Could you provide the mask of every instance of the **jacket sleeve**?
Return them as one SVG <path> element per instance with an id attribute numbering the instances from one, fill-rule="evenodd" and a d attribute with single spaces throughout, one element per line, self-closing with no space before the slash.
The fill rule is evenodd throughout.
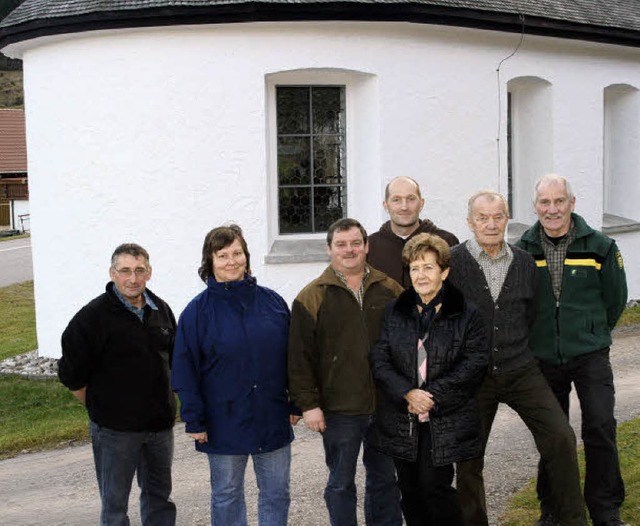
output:
<path id="1" fill-rule="evenodd" d="M 394 300 L 387 305 L 381 327 L 379 339 L 370 351 L 370 359 L 372 374 L 377 385 L 388 398 L 396 403 L 400 403 L 404 400 L 404 396 L 412 389 L 416 387 L 406 376 L 398 372 L 391 359 L 390 324 L 390 320 L 393 315 Z"/>
<path id="2" fill-rule="evenodd" d="M 488 363 L 488 342 L 481 318 L 477 309 L 472 309 L 469 315 L 461 350 L 461 356 L 454 364 L 451 370 L 444 375 L 428 384 L 427 389 L 434 397 L 435 405 L 433 410 L 435 414 L 443 415 L 450 412 L 467 403 L 469 399 L 473 396 L 480 385 L 485 374 Z"/>
<path id="3" fill-rule="evenodd" d="M 289 403 L 289 414 L 301 416 L 302 412 L 301 412 L 300 408 L 295 405 L 292 400 L 289 386 L 288 373 L 287 374 L 287 392 Z M 281 305 L 282 309 L 286 311 L 287 315 L 287 325 L 290 329 L 291 323 L 291 313 L 289 307 L 284 299 L 280 295 L 276 294 L 278 300 Z M 287 360 L 288 362 L 288 355 Z"/>
<path id="4" fill-rule="evenodd" d="M 304 412 L 322 406 L 319 382 L 317 376 L 318 352 L 316 344 L 316 321 L 299 299 L 293 301 L 288 346 L 288 368 L 289 390 L 292 402 Z"/>
<path id="5" fill-rule="evenodd" d="M 74 316 L 61 336 L 62 356 L 58 363 L 58 377 L 62 384 L 73 392 L 89 385 L 96 366 L 104 349 L 105 343 L 104 331 L 100 323 L 100 317 L 94 315 L 86 306 Z"/>
<path id="6" fill-rule="evenodd" d="M 172 362 L 171 379 L 172 388 L 178 394 L 180 401 L 180 415 L 185 424 L 185 432 L 190 433 L 200 433 L 206 431 L 206 422 L 205 406 L 200 387 L 200 375 L 201 357 L 198 339 L 197 304 L 192 302 L 185 310 L 180 317 L 176 333 Z"/>
<path id="7" fill-rule="evenodd" d="M 612 242 L 610 249 L 603 263 L 601 277 L 603 296 L 607 312 L 607 319 L 610 329 L 614 328 L 626 305 L 628 292 L 625 271 L 621 253 L 615 242 Z"/>

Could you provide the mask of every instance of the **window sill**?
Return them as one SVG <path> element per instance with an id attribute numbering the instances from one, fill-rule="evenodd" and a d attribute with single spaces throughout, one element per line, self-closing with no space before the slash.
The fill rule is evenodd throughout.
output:
<path id="1" fill-rule="evenodd" d="M 640 222 L 611 214 L 604 214 L 603 219 L 602 232 L 607 235 L 628 232 L 640 231 Z"/>
<path id="2" fill-rule="evenodd" d="M 292 239 L 290 240 L 278 240 L 274 241 L 269 252 L 265 257 L 265 264 L 271 264 L 304 263 L 328 262 L 329 258 L 326 252 L 326 239 Z"/>

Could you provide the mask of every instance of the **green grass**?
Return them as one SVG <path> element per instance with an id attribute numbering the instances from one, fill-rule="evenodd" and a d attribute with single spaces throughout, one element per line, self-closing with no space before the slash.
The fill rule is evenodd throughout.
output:
<path id="1" fill-rule="evenodd" d="M 622 475 L 625 482 L 626 496 L 625 502 L 621 509 L 621 518 L 631 524 L 640 524 L 640 418 L 621 424 L 618 428 L 618 446 Z M 539 508 L 535 490 L 535 480 L 531 480 L 513 498 L 509 504 L 507 510 L 500 518 L 500 525 L 505 526 L 531 526 L 539 517 Z M 584 453 L 581 449 L 579 453 L 579 460 L 581 472 L 584 478 Z"/>
<path id="2" fill-rule="evenodd" d="M 24 104 L 23 79 L 23 75 L 22 71 L 0 71 L 0 108 L 22 108 Z"/>
<path id="3" fill-rule="evenodd" d="M 11 236 L 0 236 L 0 242 L 18 239 L 26 238 L 30 237 L 30 233 L 22 233 L 24 234 L 19 234 Z"/>
<path id="4" fill-rule="evenodd" d="M 632 325 L 636 325 L 640 324 L 640 306 L 636 306 L 625 309 L 619 321 L 618 322 L 617 327 L 622 327 Z"/>
<path id="5" fill-rule="evenodd" d="M 35 315 L 33 289 L 33 282 L 29 281 L 5 287 L 0 289 L 0 360 L 37 349 L 37 344 L 35 328 Z"/>
<path id="6" fill-rule="evenodd" d="M 14 375 L 0 376 L 0 458 L 6 458 L 24 451 L 47 449 L 68 445 L 70 441 L 88 439 L 88 418 L 84 407 L 73 396 L 70 392 L 55 379 L 47 380 L 31 380 Z"/>

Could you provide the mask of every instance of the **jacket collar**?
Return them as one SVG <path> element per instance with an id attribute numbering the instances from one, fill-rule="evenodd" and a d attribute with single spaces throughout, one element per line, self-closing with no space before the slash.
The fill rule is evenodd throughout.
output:
<path id="1" fill-rule="evenodd" d="M 403 238 L 394 233 L 391 227 L 391 221 L 389 220 L 382 224 L 379 230 L 380 234 L 387 238 L 402 240 L 407 240 L 420 233 L 424 232 L 428 232 L 436 226 L 428 219 L 419 219 L 419 223 L 415 230 L 406 238 Z"/>
<path id="2" fill-rule="evenodd" d="M 463 312 L 464 306 L 464 298 L 461 292 L 446 280 L 443 284 L 444 289 L 442 305 L 439 314 L 445 317 L 451 317 L 459 315 Z M 412 316 L 416 312 L 416 293 L 414 288 L 410 287 L 400 295 L 394 307 L 394 309 L 406 316 Z"/>
<path id="3" fill-rule="evenodd" d="M 213 276 L 210 276 L 207 281 L 207 289 L 214 294 L 218 295 L 229 296 L 229 295 L 242 296 L 249 294 L 256 290 L 257 281 L 255 277 L 245 274 L 245 278 L 239 281 L 227 282 L 217 282 Z"/>
<path id="4" fill-rule="evenodd" d="M 593 234 L 596 231 L 588 225 L 582 216 L 575 213 L 571 213 L 572 221 L 575 229 L 576 239 Z M 522 240 L 530 243 L 540 245 L 540 238 L 541 224 L 539 220 L 522 235 Z"/>
<path id="5" fill-rule="evenodd" d="M 318 282 L 319 285 L 329 285 L 338 286 L 346 289 L 346 287 L 342 281 L 338 277 L 332 267 L 329 264 L 327 267 L 319 277 Z M 367 266 L 369 270 L 369 274 L 364 284 L 364 289 L 365 291 L 373 284 L 387 279 L 387 275 L 370 266 Z"/>
<path id="6" fill-rule="evenodd" d="M 119 309 L 121 308 L 130 311 L 120 298 L 116 291 L 115 285 L 112 281 L 108 281 L 105 287 L 105 290 L 112 307 Z M 144 292 L 145 298 L 149 298 L 155 307 L 156 308 L 151 307 L 151 303 L 147 302 L 143 308 L 148 305 L 154 310 L 158 310 L 157 304 L 158 302 L 158 298 L 149 288 L 145 288 Z"/>

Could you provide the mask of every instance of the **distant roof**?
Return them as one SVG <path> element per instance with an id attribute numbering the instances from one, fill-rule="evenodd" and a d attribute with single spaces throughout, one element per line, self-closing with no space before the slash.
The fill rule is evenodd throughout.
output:
<path id="1" fill-rule="evenodd" d="M 400 21 L 468 27 L 534 34 L 603 42 L 640 47 L 640 2 L 636 0 L 256 0 L 26 0 L 0 23 L 0 48 L 12 43 L 41 36 L 114 28 L 266 21 L 308 21 L 331 20 Z"/>
<path id="2" fill-rule="evenodd" d="M 25 133 L 25 117 L 24 110 L 20 109 L 0 109 L 0 174 L 20 173 L 27 172 L 26 134 Z"/>

